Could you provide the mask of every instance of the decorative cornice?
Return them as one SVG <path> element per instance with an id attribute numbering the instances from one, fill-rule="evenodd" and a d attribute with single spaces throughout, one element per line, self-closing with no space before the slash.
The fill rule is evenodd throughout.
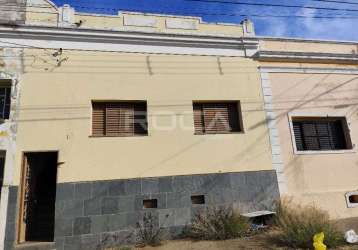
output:
<path id="1" fill-rule="evenodd" d="M 272 61 L 277 62 L 275 61 L 286 62 L 302 62 L 329 63 L 336 62 L 343 63 L 358 64 L 358 54 L 352 54 L 330 53 L 326 53 L 304 52 L 297 52 L 275 51 L 258 51 L 254 56 L 257 60 L 262 61 Z"/>
<path id="2" fill-rule="evenodd" d="M 53 44 L 63 43 L 65 48 L 71 49 L 70 42 L 73 45 L 80 43 L 85 43 L 88 45 L 82 47 L 85 51 L 87 49 L 91 50 L 97 47 L 97 49 L 114 50 L 113 45 L 129 45 L 127 52 L 142 52 L 165 53 L 193 54 L 233 56 L 251 56 L 257 52 L 258 48 L 258 40 L 254 38 L 242 38 L 226 36 L 222 36 L 174 34 L 170 34 L 147 32 L 119 31 L 112 31 L 89 29 L 61 28 L 55 27 L 46 27 L 26 26 L 12 27 L 0 26 L 0 42 L 6 41 L 10 43 L 9 39 L 20 41 L 25 45 L 52 48 Z M 99 46 L 97 44 L 107 44 L 109 48 Z M 81 46 L 73 46 L 73 49 L 82 49 Z M 120 47 L 124 50 L 124 46 Z"/>
<path id="3" fill-rule="evenodd" d="M 277 37 L 261 36 L 257 36 L 257 38 L 261 41 L 271 41 L 290 42 L 307 43 L 311 43 L 330 44 L 336 44 L 351 45 L 358 45 L 358 41 L 350 41 L 334 40 L 314 39 L 301 38 L 289 37 Z"/>
<path id="4" fill-rule="evenodd" d="M 308 67 L 287 67 L 267 66 L 261 66 L 259 68 L 261 72 L 272 73 L 289 73 L 318 74 L 339 74 L 354 75 L 358 75 L 358 67 L 356 68 L 336 68 Z"/>

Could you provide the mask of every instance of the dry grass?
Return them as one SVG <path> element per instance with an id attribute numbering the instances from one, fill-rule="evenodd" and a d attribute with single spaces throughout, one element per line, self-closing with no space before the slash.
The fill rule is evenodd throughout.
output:
<path id="1" fill-rule="evenodd" d="M 312 206 L 301 206 L 285 201 L 278 206 L 277 215 L 277 225 L 281 233 L 276 238 L 285 245 L 294 248 L 300 248 L 307 249 L 312 248 L 313 240 L 313 236 L 317 233 L 324 232 L 325 235 L 324 242 L 330 249 L 341 245 L 344 243 L 343 232 L 339 231 L 336 224 L 330 220 L 328 213 Z"/>
<path id="2" fill-rule="evenodd" d="M 195 215 L 191 225 L 188 229 L 186 235 L 187 237 L 198 240 L 222 240 L 236 238 L 246 236 L 249 230 L 249 224 L 246 218 L 242 216 L 237 212 L 234 211 L 230 208 L 208 208 L 205 212 Z"/>

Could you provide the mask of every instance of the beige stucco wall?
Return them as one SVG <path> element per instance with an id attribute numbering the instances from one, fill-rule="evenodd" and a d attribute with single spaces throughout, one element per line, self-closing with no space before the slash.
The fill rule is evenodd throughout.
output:
<path id="1" fill-rule="evenodd" d="M 216 57 L 204 56 L 185 56 L 65 51 L 61 57 L 69 59 L 56 68 L 50 51 L 36 50 L 26 50 L 25 72 L 21 78 L 22 91 L 18 133 L 16 165 L 16 176 L 14 184 L 18 184 L 19 180 L 22 152 L 29 151 L 58 150 L 61 163 L 58 174 L 58 182 L 82 181 L 207 173 L 265 170 L 272 169 L 270 148 L 261 91 L 260 78 L 256 63 L 250 59 L 238 58 L 221 58 L 220 66 Z M 148 100 L 149 135 L 144 137 L 91 138 L 91 100 Z M 241 100 L 245 133 L 220 135 L 194 135 L 192 107 L 192 100 Z M 166 130 L 162 125 L 174 127 Z"/>
<path id="2" fill-rule="evenodd" d="M 357 65 L 351 65 L 328 62 L 324 64 L 306 63 L 291 63 L 261 62 L 260 66 L 268 66 L 282 69 L 282 73 L 268 73 L 272 88 L 274 110 L 277 115 L 277 126 L 279 133 L 285 177 L 287 182 L 287 195 L 292 197 L 294 202 L 305 204 L 313 204 L 326 210 L 335 218 L 358 217 L 358 208 L 348 208 L 345 197 L 346 193 L 358 189 L 358 154 L 356 149 L 349 152 L 332 154 L 326 153 L 305 154 L 301 155 L 294 152 L 292 132 L 290 128 L 289 115 L 300 115 L 345 116 L 349 124 L 351 140 L 356 146 L 358 142 L 358 75 L 340 74 L 326 74 L 296 73 L 284 73 L 285 68 L 336 69 L 357 69 Z M 349 53 L 357 46 L 346 44 L 332 44 L 304 42 L 270 41 L 261 41 L 261 46 L 264 50 L 339 53 Z"/>
<path id="3" fill-rule="evenodd" d="M 56 6 L 51 2 L 47 0 L 27 0 L 26 23 L 31 25 L 68 27 L 84 29 L 125 30 L 177 34 L 204 35 L 220 35 L 238 37 L 244 36 L 244 30 L 242 25 L 238 24 L 228 25 L 229 24 L 208 23 L 204 22 L 200 17 L 163 15 L 121 11 L 116 15 L 106 15 L 86 13 L 85 12 L 94 10 L 86 8 L 87 4 L 78 3 L 75 6 L 76 11 L 73 16 L 73 23 L 61 23 L 61 6 Z M 166 25 L 166 21 L 175 21 L 179 26 L 175 28 Z M 125 18 L 130 18 L 135 21 L 131 24 L 125 23 Z M 81 22 L 80 27 L 74 24 Z M 254 34 L 252 29 L 250 36 Z M 151 26 L 146 22 L 153 23 Z"/>
<path id="4" fill-rule="evenodd" d="M 303 52 L 326 53 L 331 53 L 354 54 L 358 54 L 358 47 L 357 43 L 346 43 L 318 41 L 294 41 L 293 39 L 289 40 L 282 40 L 278 39 L 274 40 L 268 40 L 262 39 L 260 42 L 260 49 L 267 51 L 278 51 L 289 52 L 287 51 L 296 52 Z"/>
<path id="5" fill-rule="evenodd" d="M 326 209 L 335 217 L 343 217 L 358 216 L 358 208 L 352 208 L 348 209 L 345 198 L 345 193 L 349 191 L 353 191 L 358 189 L 358 155 L 356 151 L 347 153 L 298 155 L 294 153 L 293 144 L 289 123 L 288 114 L 300 113 L 303 115 L 310 115 L 314 114 L 336 116 L 345 116 L 350 126 L 350 134 L 353 144 L 358 143 L 358 115 L 357 111 L 358 89 L 358 75 L 350 75 L 310 74 L 299 74 L 271 73 L 270 76 L 274 98 L 274 107 L 278 115 L 278 126 L 285 168 L 285 176 L 287 180 L 289 195 L 293 195 L 296 201 L 303 201 L 306 203 L 313 203 Z"/>

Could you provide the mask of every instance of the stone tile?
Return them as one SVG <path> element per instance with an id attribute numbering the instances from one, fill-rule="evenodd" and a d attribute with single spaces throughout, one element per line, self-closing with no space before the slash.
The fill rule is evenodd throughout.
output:
<path id="1" fill-rule="evenodd" d="M 136 195 L 141 194 L 141 180 L 139 179 L 129 179 L 125 181 L 125 195 Z"/>
<path id="2" fill-rule="evenodd" d="M 8 223 L 15 223 L 16 221 L 17 214 L 18 210 L 17 203 L 8 203 L 7 213 L 7 217 L 6 219 Z"/>
<path id="3" fill-rule="evenodd" d="M 180 239 L 184 237 L 183 232 L 184 234 L 185 226 L 172 226 L 174 227 L 170 227 L 169 230 L 170 236 L 169 234 L 170 239 Z"/>
<path id="4" fill-rule="evenodd" d="M 104 197 L 106 198 L 102 198 L 101 209 L 101 214 L 115 214 L 119 212 L 119 202 L 118 198 L 112 197 Z"/>
<path id="5" fill-rule="evenodd" d="M 108 216 L 108 225 L 109 231 L 119 231 L 125 229 L 126 229 L 127 222 L 126 215 L 124 214 L 119 214 L 117 215 L 112 215 Z"/>
<path id="6" fill-rule="evenodd" d="M 74 221 L 74 227 L 73 232 L 74 230 L 74 235 L 78 235 L 89 234 L 91 230 L 91 218 L 89 217 L 83 217 L 79 218 L 76 218 Z"/>
<path id="7" fill-rule="evenodd" d="M 73 200 L 74 198 L 74 190 L 75 185 L 71 183 L 64 183 L 62 184 L 58 184 L 56 190 L 56 199 L 57 201 L 64 200 Z"/>
<path id="8" fill-rule="evenodd" d="M 83 216 L 83 211 L 84 207 L 83 200 L 64 200 L 60 201 L 57 201 L 56 204 L 56 208 L 55 212 L 56 214 L 56 218 L 63 218 L 72 219 L 74 218 Z"/>
<path id="9" fill-rule="evenodd" d="M 231 185 L 230 174 L 225 173 L 223 174 L 216 174 L 213 181 L 215 185 L 213 187 L 210 191 L 214 189 L 226 189 L 231 188 Z"/>
<path id="10" fill-rule="evenodd" d="M 91 197 L 94 198 L 100 198 L 105 197 L 109 195 L 109 181 L 97 181 L 92 183 L 91 192 Z"/>
<path id="11" fill-rule="evenodd" d="M 14 250 L 14 242 L 12 241 L 5 241 L 4 244 L 4 250 Z"/>
<path id="12" fill-rule="evenodd" d="M 230 173 L 230 177 L 231 187 L 234 189 L 239 189 L 245 187 L 247 185 L 246 182 L 246 177 L 245 172 L 237 173 Z"/>
<path id="13" fill-rule="evenodd" d="M 129 244 L 134 243 L 135 239 L 135 232 L 131 231 L 123 230 L 123 231 L 107 233 L 103 233 L 101 236 L 101 248 L 103 249 L 108 248 L 121 246 Z"/>
<path id="14" fill-rule="evenodd" d="M 274 177 L 270 171 L 257 171 L 259 172 L 254 172 L 247 176 L 247 181 L 248 185 L 247 196 L 245 197 L 245 201 L 252 201 L 258 203 L 262 205 L 267 201 L 279 199 L 279 193 L 277 181 Z"/>
<path id="15" fill-rule="evenodd" d="M 81 200 L 89 199 L 91 197 L 91 193 L 92 183 L 88 182 L 89 183 L 81 183 L 75 184 L 75 199 L 83 199 Z"/>
<path id="16" fill-rule="evenodd" d="M 11 241 L 11 242 L 15 241 L 16 237 L 15 231 L 16 223 L 17 222 L 8 222 L 6 223 L 5 234 L 5 240 L 7 241 Z"/>
<path id="17" fill-rule="evenodd" d="M 167 192 L 173 192 L 173 177 L 161 177 L 158 179 L 159 191 L 160 193 Z"/>
<path id="18" fill-rule="evenodd" d="M 191 205 L 191 194 L 186 192 L 176 192 L 172 193 L 167 193 L 167 208 L 175 208 L 190 207 Z"/>
<path id="19" fill-rule="evenodd" d="M 109 232 L 122 230 L 127 228 L 127 215 L 125 214 L 120 214 L 116 215 L 109 215 L 95 216 L 91 217 L 91 229 L 90 233 L 93 234 L 97 234 L 105 232 Z"/>
<path id="20" fill-rule="evenodd" d="M 87 235 L 81 236 L 81 244 L 80 249 L 83 250 L 96 250 L 100 249 L 100 235 L 98 234 L 96 235 Z"/>
<path id="21" fill-rule="evenodd" d="M 240 194 L 242 189 L 241 188 L 239 189 L 233 188 L 232 190 L 232 194 L 233 202 L 238 202 L 242 200 L 244 199 L 240 196 Z"/>
<path id="22" fill-rule="evenodd" d="M 129 228 L 133 229 L 137 228 L 137 223 L 139 223 L 142 219 L 142 217 L 141 212 L 130 212 L 132 213 L 127 213 L 125 214 L 126 218 L 126 226 Z"/>
<path id="23" fill-rule="evenodd" d="M 93 198 L 84 201 L 84 216 L 93 215 L 100 215 L 101 213 L 102 203 L 102 199 L 100 198 Z"/>
<path id="24" fill-rule="evenodd" d="M 55 224 L 55 237 L 73 236 L 73 220 L 71 219 L 62 218 L 60 219 L 56 219 Z"/>
<path id="25" fill-rule="evenodd" d="M 111 181 L 108 183 L 109 191 L 109 196 L 118 196 L 125 195 L 125 181 L 121 180 L 117 180 L 115 181 Z"/>
<path id="26" fill-rule="evenodd" d="M 162 227 L 169 227 L 174 226 L 175 222 L 174 209 L 162 209 L 158 211 L 159 217 L 159 226 Z"/>
<path id="27" fill-rule="evenodd" d="M 173 177 L 173 190 L 175 190 L 175 192 L 189 192 L 189 193 L 193 191 L 194 187 L 193 182 L 193 177 L 191 176 L 177 176 Z"/>
<path id="28" fill-rule="evenodd" d="M 110 215 L 102 215 L 100 216 L 92 216 L 91 219 L 91 229 L 90 233 L 92 234 L 96 234 L 110 231 L 109 226 L 109 221 Z"/>
<path id="29" fill-rule="evenodd" d="M 135 210 L 135 196 L 133 195 L 129 196 L 120 196 L 119 199 L 119 211 L 120 213 L 127 212 L 131 212 Z"/>
<path id="30" fill-rule="evenodd" d="M 16 186 L 10 186 L 9 189 L 9 194 L 8 201 L 9 205 L 14 206 L 16 206 L 17 202 L 18 191 L 18 187 Z"/>
<path id="31" fill-rule="evenodd" d="M 207 203 L 212 205 L 216 205 L 232 203 L 233 199 L 232 190 L 230 189 L 215 189 L 211 191 L 206 198 L 207 198 Z"/>
<path id="32" fill-rule="evenodd" d="M 245 173 L 245 180 L 247 185 L 250 186 L 261 186 L 262 176 L 258 171 L 250 171 Z"/>
<path id="33" fill-rule="evenodd" d="M 63 237 L 59 237 L 54 240 L 55 242 L 55 249 L 58 250 L 64 250 L 64 248 L 65 238 Z"/>
<path id="34" fill-rule="evenodd" d="M 79 250 L 81 247 L 81 237 L 79 236 L 73 236 L 71 237 L 65 237 L 64 245 L 64 249 L 67 250 Z"/>
<path id="35" fill-rule="evenodd" d="M 243 202 L 239 201 L 241 202 L 234 201 L 233 206 L 234 211 L 236 211 L 240 213 L 248 213 L 250 211 L 249 207 L 247 203 Z"/>
<path id="36" fill-rule="evenodd" d="M 174 215 L 175 219 L 174 224 L 176 226 L 185 226 L 191 223 L 191 208 L 179 208 L 174 210 Z"/>
<path id="37" fill-rule="evenodd" d="M 211 174 L 209 175 L 196 175 L 192 177 L 193 179 L 193 189 L 192 191 L 196 193 L 200 193 L 204 194 L 211 190 L 215 185 L 215 180 L 216 174 Z"/>
<path id="38" fill-rule="evenodd" d="M 141 189 L 142 194 L 148 194 L 159 193 L 159 183 L 158 178 L 144 178 L 146 179 L 142 179 L 141 181 L 142 191 Z"/>

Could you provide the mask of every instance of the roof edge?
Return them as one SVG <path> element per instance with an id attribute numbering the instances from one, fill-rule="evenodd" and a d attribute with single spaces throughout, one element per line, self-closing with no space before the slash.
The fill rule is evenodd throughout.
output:
<path id="1" fill-rule="evenodd" d="M 298 38 L 292 37 L 279 37 L 261 36 L 257 36 L 255 37 L 259 40 L 279 41 L 283 41 L 302 42 L 321 43 L 334 44 L 343 44 L 358 45 L 358 41 L 353 41 L 337 40 L 319 39 L 310 39 L 302 38 L 296 37 Z"/>

